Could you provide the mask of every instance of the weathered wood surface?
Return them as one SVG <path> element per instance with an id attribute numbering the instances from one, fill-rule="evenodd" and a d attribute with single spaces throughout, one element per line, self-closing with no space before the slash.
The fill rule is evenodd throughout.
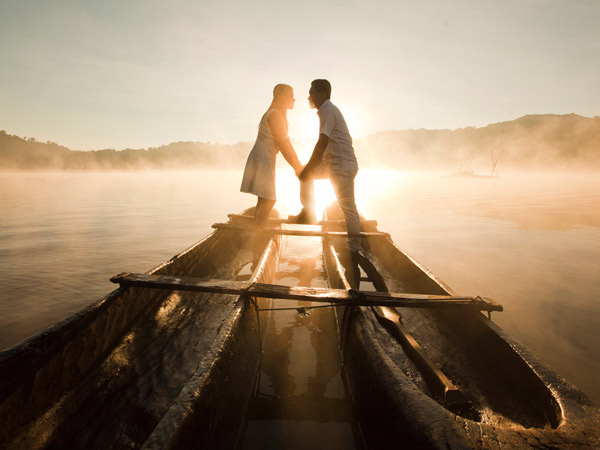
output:
<path id="1" fill-rule="evenodd" d="M 240 281 L 230 281 L 184 277 L 160 276 L 126 272 L 111 278 L 111 282 L 126 286 L 132 286 L 152 288 L 206 292 L 240 295 L 246 294 L 251 296 L 268 298 L 344 304 L 362 306 L 387 306 L 421 308 L 461 308 L 482 311 L 503 311 L 502 306 L 487 298 L 413 294 L 386 292 L 377 292 L 290 286 L 260 283 L 252 283 Z"/>
<path id="2" fill-rule="evenodd" d="M 211 228 L 222 229 L 233 231 L 255 231 L 278 235 L 302 236 L 331 237 L 335 238 L 346 237 L 359 237 L 363 238 L 372 237 L 389 237 L 389 233 L 379 232 L 368 232 L 350 233 L 346 232 L 324 231 L 302 230 L 294 230 L 277 228 L 244 226 L 227 224 L 225 223 L 214 223 Z"/>
<path id="3" fill-rule="evenodd" d="M 372 308 L 380 320 L 388 324 L 406 352 L 419 368 L 425 376 L 431 388 L 443 399 L 446 406 L 453 409 L 468 407 L 468 402 L 464 395 L 440 369 L 436 365 L 426 353 L 421 346 L 402 324 L 400 316 L 393 308 L 377 306 Z"/>
<path id="4" fill-rule="evenodd" d="M 280 218 L 270 218 L 267 223 L 271 226 L 276 226 L 282 224 L 296 224 L 288 219 Z M 347 223 L 343 220 L 325 221 L 318 221 L 313 225 L 327 226 L 344 225 Z M 235 214 L 228 214 L 228 218 L 233 219 L 240 219 L 249 221 L 253 221 L 255 220 L 254 216 Z M 362 220 L 361 223 L 364 226 L 377 226 L 378 222 L 375 220 Z"/>
<path id="5" fill-rule="evenodd" d="M 244 292 L 250 284 L 246 281 L 230 281 L 226 280 L 168 276 L 150 275 L 139 273 L 124 272 L 115 276 L 110 279 L 111 282 L 125 286 L 145 287 L 163 289 L 200 292 L 210 292 L 214 293 L 238 295 Z"/>

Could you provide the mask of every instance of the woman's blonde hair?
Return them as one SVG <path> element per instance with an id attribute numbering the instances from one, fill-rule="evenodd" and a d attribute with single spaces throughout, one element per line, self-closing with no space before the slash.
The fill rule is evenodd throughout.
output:
<path id="1" fill-rule="evenodd" d="M 284 84 L 278 84 L 274 87 L 273 92 L 273 98 L 276 99 L 282 95 L 289 90 L 293 90 L 293 89 L 290 85 Z"/>

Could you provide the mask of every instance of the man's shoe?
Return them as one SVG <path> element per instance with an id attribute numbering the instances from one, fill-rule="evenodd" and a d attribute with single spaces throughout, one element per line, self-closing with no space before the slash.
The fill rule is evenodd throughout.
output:
<path id="1" fill-rule="evenodd" d="M 296 215 L 292 215 L 288 216 L 288 222 L 295 224 L 317 224 L 316 215 L 313 213 L 309 212 L 303 209 L 300 213 Z"/>

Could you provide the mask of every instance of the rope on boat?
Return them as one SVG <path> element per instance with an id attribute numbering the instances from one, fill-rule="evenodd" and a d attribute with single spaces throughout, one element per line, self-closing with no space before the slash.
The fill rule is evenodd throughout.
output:
<path id="1" fill-rule="evenodd" d="M 321 305 L 315 306 L 302 306 L 294 308 L 295 307 L 279 308 L 258 308 L 256 303 L 254 301 L 255 307 L 257 312 L 270 311 L 284 311 L 295 310 L 301 315 L 307 317 L 311 309 L 322 308 L 330 308 L 344 306 L 348 305 L 340 304 Z"/>
<path id="2" fill-rule="evenodd" d="M 269 311 L 289 311 L 294 310 L 298 312 L 302 317 L 307 317 L 312 309 L 321 308 L 332 308 L 337 307 L 348 306 L 348 305 L 341 303 L 325 305 L 309 306 L 292 307 L 274 308 L 259 308 L 255 297 L 249 297 L 256 311 L 258 316 L 260 312 Z M 354 290 L 350 290 L 353 297 L 360 298 L 360 296 L 364 296 L 364 294 Z M 485 300 L 479 296 L 475 296 L 474 301 L 479 301 L 485 303 Z M 487 312 L 489 321 L 491 319 L 491 315 L 492 311 L 488 310 Z"/>

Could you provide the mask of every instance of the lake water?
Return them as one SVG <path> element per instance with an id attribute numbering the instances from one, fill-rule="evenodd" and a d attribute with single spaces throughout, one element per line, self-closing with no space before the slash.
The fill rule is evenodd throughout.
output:
<path id="1" fill-rule="evenodd" d="M 390 233 L 396 244 L 427 267 L 458 294 L 489 296 L 503 305 L 506 311 L 494 314 L 492 319 L 600 405 L 600 388 L 596 380 L 600 370 L 600 177 L 596 174 L 503 174 L 497 178 L 452 178 L 442 174 L 362 170 L 356 180 L 357 204 L 365 217 L 378 220 L 380 229 Z M 254 197 L 238 192 L 241 174 L 235 171 L 184 171 L 180 172 L 0 173 L 0 348 L 6 348 L 46 328 L 95 301 L 114 288 L 108 278 L 122 271 L 145 272 L 212 232 L 211 223 L 227 221 L 227 213 L 238 212 L 254 204 Z M 284 216 L 299 211 L 298 183 L 288 169 L 278 174 L 278 209 Z M 324 207 L 334 197 L 327 182 L 318 182 L 319 206 Z"/>

